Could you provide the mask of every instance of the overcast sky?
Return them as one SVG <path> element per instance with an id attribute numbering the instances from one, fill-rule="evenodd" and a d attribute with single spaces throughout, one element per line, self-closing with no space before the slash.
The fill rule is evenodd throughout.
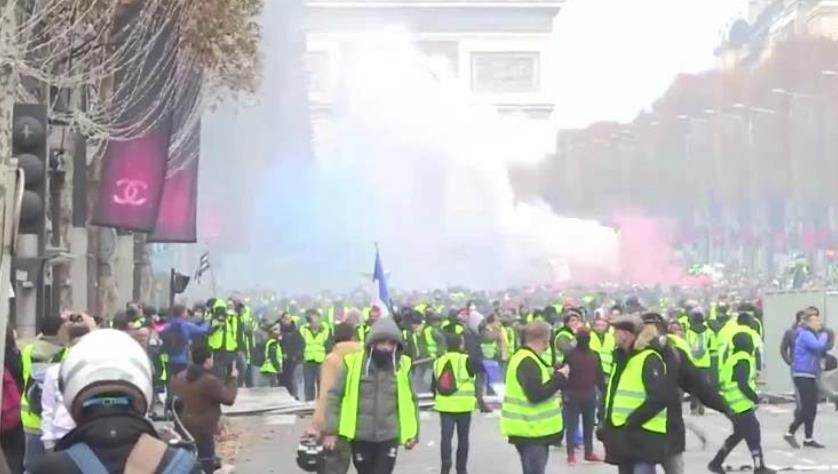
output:
<path id="1" fill-rule="evenodd" d="M 555 119 L 559 128 L 581 127 L 600 120 L 629 121 L 664 92 L 678 73 L 703 71 L 717 65 L 713 52 L 720 40 L 719 30 L 728 29 L 733 19 L 746 14 L 746 0 L 568 0 L 556 20 L 558 55 L 556 75 L 558 87 Z"/>

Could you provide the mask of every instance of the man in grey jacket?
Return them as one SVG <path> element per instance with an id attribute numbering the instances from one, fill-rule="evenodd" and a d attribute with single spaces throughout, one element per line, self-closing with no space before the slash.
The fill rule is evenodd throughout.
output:
<path id="1" fill-rule="evenodd" d="M 344 357 L 344 363 L 327 397 L 323 444 L 326 449 L 333 449 L 338 436 L 347 439 L 352 449 L 354 465 L 359 474 L 388 474 L 393 472 L 399 446 L 403 445 L 410 450 L 417 444 L 419 422 L 418 405 L 415 393 L 410 384 L 410 359 L 403 355 L 403 343 L 401 332 L 392 318 L 386 317 L 379 320 L 372 326 L 365 342 L 365 351 L 349 354 Z"/>

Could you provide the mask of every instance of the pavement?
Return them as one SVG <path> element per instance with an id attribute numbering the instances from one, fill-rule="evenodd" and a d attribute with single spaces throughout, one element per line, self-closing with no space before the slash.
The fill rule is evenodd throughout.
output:
<path id="1" fill-rule="evenodd" d="M 296 449 L 300 437 L 310 420 L 292 415 L 262 414 L 227 418 L 238 433 L 241 449 L 235 462 L 237 473 L 287 473 L 302 472 L 295 464 Z M 792 418 L 793 405 L 761 405 L 758 414 L 762 427 L 763 445 L 767 464 L 788 472 L 838 472 L 838 415 L 833 405 L 821 405 L 815 428 L 815 439 L 826 445 L 828 449 L 793 449 L 781 438 Z M 521 472 L 516 450 L 502 438 L 499 431 L 498 411 L 490 414 L 475 413 L 471 431 L 471 446 L 469 460 L 469 472 L 473 474 L 491 473 L 510 474 Z M 706 473 L 706 464 L 731 431 L 730 423 L 721 415 L 709 411 L 705 416 L 686 416 L 687 422 L 704 432 L 707 439 L 707 447 L 703 449 L 698 437 L 688 432 L 685 459 L 685 474 Z M 423 411 L 419 445 L 412 451 L 400 450 L 395 472 L 399 474 L 427 474 L 439 471 L 439 424 L 437 414 Z M 616 473 L 614 466 L 581 462 L 572 468 L 567 465 L 564 447 L 551 450 L 547 472 Z M 729 467 L 751 466 L 751 459 L 744 442 L 727 458 Z M 597 441 L 594 449 L 601 455 L 604 448 Z M 802 428 L 797 438 L 802 442 Z"/>

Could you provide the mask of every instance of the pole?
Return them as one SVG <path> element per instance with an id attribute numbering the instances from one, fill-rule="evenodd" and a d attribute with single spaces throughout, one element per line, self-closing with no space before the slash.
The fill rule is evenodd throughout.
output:
<path id="1" fill-rule="evenodd" d="M 210 266 L 210 270 L 211 282 L 213 294 L 214 297 L 218 295 L 217 283 L 215 274 L 213 266 Z"/>
<path id="2" fill-rule="evenodd" d="M 169 297 L 169 307 L 170 311 L 174 307 L 175 297 L 174 287 L 175 275 L 176 273 L 174 268 L 171 268 L 170 273 Z"/>

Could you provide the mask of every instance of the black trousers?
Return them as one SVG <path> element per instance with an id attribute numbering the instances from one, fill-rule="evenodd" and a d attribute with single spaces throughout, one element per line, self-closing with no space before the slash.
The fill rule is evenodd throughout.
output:
<path id="1" fill-rule="evenodd" d="M 394 470 L 396 460 L 398 451 L 398 440 L 394 440 L 381 442 L 368 442 L 355 440 L 351 442 L 351 446 L 353 463 L 358 474 L 391 474 Z"/>
<path id="2" fill-rule="evenodd" d="M 469 436 L 471 420 L 471 413 L 446 413 L 440 412 L 441 434 L 440 446 L 441 450 L 441 465 L 443 474 L 449 472 L 452 466 L 452 442 L 455 429 L 457 433 L 456 474 L 465 474 L 467 471 L 467 464 L 469 448 Z"/>
<path id="3" fill-rule="evenodd" d="M 570 455 L 574 453 L 574 439 L 576 435 L 581 414 L 582 419 L 584 450 L 585 456 L 593 455 L 593 444 L 594 420 L 597 407 L 596 396 L 593 396 L 588 399 L 582 400 L 568 400 L 564 411 L 566 427 L 565 429 L 566 437 L 567 454 Z"/>
<path id="4" fill-rule="evenodd" d="M 304 362 L 303 371 L 305 390 L 305 401 L 312 401 L 316 398 L 319 388 L 321 365 L 320 363 L 312 362 Z"/>
<path id="5" fill-rule="evenodd" d="M 296 382 L 294 378 L 294 372 L 299 363 L 300 362 L 285 360 L 283 364 L 283 368 L 281 376 L 281 383 L 288 391 L 291 396 L 297 397 L 298 393 L 298 387 L 296 386 Z"/>
<path id="6" fill-rule="evenodd" d="M 735 416 L 732 418 L 734 431 L 725 441 L 722 447 L 717 454 L 714 462 L 721 464 L 730 452 L 744 439 L 752 455 L 756 459 L 758 455 L 762 463 L 761 436 L 761 431 L 759 422 L 754 411 L 749 411 Z"/>
<path id="7" fill-rule="evenodd" d="M 794 434 L 802 424 L 804 427 L 805 439 L 811 439 L 813 435 L 814 423 L 817 414 L 818 394 L 817 382 L 815 378 L 801 377 L 794 377 L 794 384 L 796 389 L 798 400 L 798 406 L 795 412 L 795 416 L 793 421 L 789 428 L 789 432 Z"/>

